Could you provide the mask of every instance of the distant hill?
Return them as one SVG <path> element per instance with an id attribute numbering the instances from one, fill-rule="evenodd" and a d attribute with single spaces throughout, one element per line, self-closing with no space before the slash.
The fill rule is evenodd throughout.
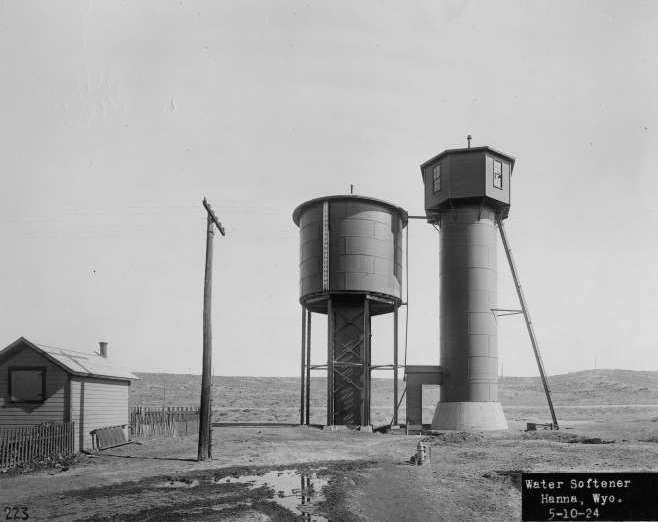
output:
<path id="1" fill-rule="evenodd" d="M 652 371 L 610 370 L 586 370 L 550 376 L 549 380 L 553 399 L 556 404 L 643 404 L 658 403 L 658 372 Z M 542 385 L 539 377 L 506 377 L 501 380 L 499 391 L 499 397 L 503 405 L 533 405 L 545 402 Z"/>
<path id="2" fill-rule="evenodd" d="M 658 403 L 658 372 L 622 370 L 587 370 L 557 375 L 549 377 L 553 399 L 556 405 L 597 404 L 643 404 Z M 213 410 L 241 411 L 270 410 L 275 417 L 277 412 L 288 410 L 287 419 L 299 406 L 299 378 L 283 377 L 228 377 L 216 376 L 213 385 Z M 136 373 L 141 379 L 132 383 L 130 394 L 130 404 L 148 406 L 195 406 L 199 404 L 200 386 L 200 375 L 158 373 Z M 539 377 L 503 377 L 499 384 L 499 398 L 504 406 L 537 405 L 546 403 Z M 390 411 L 392 402 L 392 379 L 373 379 L 372 410 Z M 325 405 L 326 380 L 323 376 L 312 377 L 312 408 L 321 408 Z M 400 378 L 401 391 L 404 385 Z"/>

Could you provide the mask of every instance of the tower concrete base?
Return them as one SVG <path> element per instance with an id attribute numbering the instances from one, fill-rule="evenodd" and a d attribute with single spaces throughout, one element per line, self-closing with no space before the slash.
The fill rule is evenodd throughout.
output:
<path id="1" fill-rule="evenodd" d="M 431 426 L 433 430 L 485 431 L 498 430 L 507 430 L 508 426 L 503 412 L 502 405 L 498 402 L 439 402 L 434 415 Z"/>

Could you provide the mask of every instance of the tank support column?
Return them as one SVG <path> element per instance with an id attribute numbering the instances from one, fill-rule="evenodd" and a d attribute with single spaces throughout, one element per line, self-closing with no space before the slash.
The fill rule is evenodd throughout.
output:
<path id="1" fill-rule="evenodd" d="M 307 311 L 307 325 L 306 356 L 306 377 L 305 412 L 306 425 L 310 425 L 310 380 L 311 358 L 311 323 L 312 313 L 309 308 Z"/>
<path id="2" fill-rule="evenodd" d="M 393 387 L 393 414 L 392 425 L 398 425 L 398 310 L 399 306 L 395 305 L 394 310 L 394 318 L 393 316 L 394 324 L 394 351 L 393 356 L 394 360 L 393 365 L 394 378 Z"/>
<path id="3" fill-rule="evenodd" d="M 333 307 L 331 295 L 327 302 L 327 335 L 328 333 L 327 348 L 328 357 L 327 364 L 327 420 L 326 424 L 330 426 L 334 425 L 334 395 L 333 391 L 334 363 L 334 337 L 333 333 L 334 328 Z"/>
<path id="4" fill-rule="evenodd" d="M 497 395 L 498 370 L 497 325 L 491 309 L 497 303 L 497 244 L 495 210 L 492 206 L 470 203 L 460 203 L 450 210 L 443 211 L 441 222 L 440 247 L 440 283 L 441 287 L 440 306 L 440 358 L 444 373 L 440 398 L 432 423 L 432 429 L 472 431 L 507 429 L 507 422 Z"/>
<path id="5" fill-rule="evenodd" d="M 362 382 L 361 402 L 362 406 L 361 417 L 359 424 L 366 425 L 370 425 L 370 396 L 371 374 L 371 357 L 370 350 L 371 346 L 370 317 L 370 304 L 367 296 L 363 303 L 363 333 L 362 362 L 361 372 Z"/>
<path id="6" fill-rule="evenodd" d="M 306 316 L 307 318 L 306 308 L 302 305 L 302 321 L 301 344 L 301 366 L 300 389 L 300 419 L 299 424 L 304 425 L 304 417 L 305 409 L 304 411 L 305 397 L 305 380 L 307 363 L 306 365 L 306 348 L 305 344 L 306 340 Z"/>

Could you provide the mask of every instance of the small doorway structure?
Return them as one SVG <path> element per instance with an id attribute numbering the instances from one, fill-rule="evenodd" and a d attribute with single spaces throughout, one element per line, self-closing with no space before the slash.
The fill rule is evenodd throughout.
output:
<path id="1" fill-rule="evenodd" d="M 418 430 L 422 429 L 422 412 L 423 408 L 422 399 L 422 385 L 442 385 L 442 371 L 441 366 L 427 365 L 407 365 L 405 369 L 406 389 L 406 424 L 407 430 Z"/>

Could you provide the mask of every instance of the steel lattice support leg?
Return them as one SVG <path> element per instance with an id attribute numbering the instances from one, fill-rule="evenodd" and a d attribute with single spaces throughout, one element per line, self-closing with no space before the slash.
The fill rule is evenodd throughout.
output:
<path id="1" fill-rule="evenodd" d="M 328 395 L 328 425 L 365 425 L 370 423 L 370 319 L 368 302 L 364 295 L 357 298 L 339 299 L 332 297 L 328 316 L 329 355 L 328 368 L 329 372 Z"/>

